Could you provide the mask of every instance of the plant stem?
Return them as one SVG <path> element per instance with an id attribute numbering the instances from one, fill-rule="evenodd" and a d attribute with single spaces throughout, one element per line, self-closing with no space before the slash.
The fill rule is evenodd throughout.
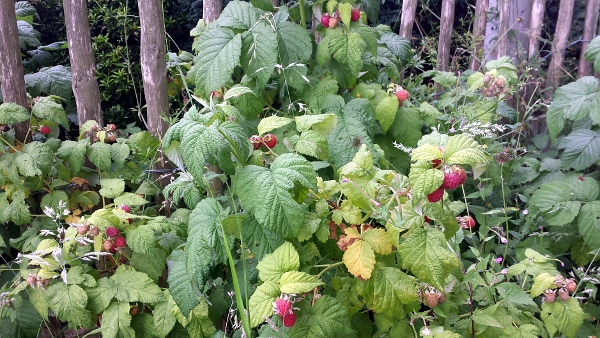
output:
<path id="1" fill-rule="evenodd" d="M 300 15 L 301 25 L 305 30 L 306 28 L 306 16 L 304 4 L 304 0 L 299 0 Z"/>
<path id="2" fill-rule="evenodd" d="M 330 269 L 341 265 L 344 264 L 343 261 L 341 261 L 339 262 L 327 265 L 326 264 L 326 268 L 320 272 L 317 276 L 317 279 L 321 278 L 321 277 L 326 271 Z M 321 266 L 317 266 L 315 267 L 319 267 Z"/>
<path id="3" fill-rule="evenodd" d="M 4 137 L 0 136 L 0 140 L 3 142 L 10 148 L 14 151 L 16 152 L 20 152 L 15 148 L 13 146 L 13 145 L 8 142 Z"/>

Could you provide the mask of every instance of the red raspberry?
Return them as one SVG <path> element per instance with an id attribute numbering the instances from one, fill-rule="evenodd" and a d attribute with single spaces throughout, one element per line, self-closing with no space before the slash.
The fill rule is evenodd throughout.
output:
<path id="1" fill-rule="evenodd" d="M 331 16 L 329 22 L 329 28 L 336 28 L 339 22 L 339 17 L 333 16 Z"/>
<path id="2" fill-rule="evenodd" d="M 100 234 L 100 229 L 98 227 L 92 226 L 90 229 L 90 236 L 93 237 L 94 237 Z"/>
<path id="3" fill-rule="evenodd" d="M 568 301 L 569 297 L 570 299 L 569 293 L 565 288 L 561 288 L 560 290 L 559 288 L 558 294 L 559 298 L 563 301 Z"/>
<path id="4" fill-rule="evenodd" d="M 253 146 L 254 150 L 259 150 L 261 147 L 263 143 L 263 141 L 262 137 L 255 135 L 254 135 L 249 138 L 249 139 Z"/>
<path id="5" fill-rule="evenodd" d="M 402 102 L 407 100 L 409 97 L 409 92 L 403 88 L 401 86 L 395 93 L 398 99 L 398 100 Z"/>
<path id="6" fill-rule="evenodd" d="M 41 126 L 40 128 L 40 132 L 44 135 L 48 135 L 51 131 L 51 128 L 47 126 Z"/>
<path id="7" fill-rule="evenodd" d="M 433 203 L 437 202 L 441 200 L 444 194 L 444 189 L 441 187 L 436 190 L 428 195 L 427 196 L 427 200 L 432 203 Z"/>
<path id="8" fill-rule="evenodd" d="M 128 205 L 124 205 L 124 204 L 120 206 L 121 209 L 126 212 L 129 213 L 131 212 L 130 207 Z"/>
<path id="9" fill-rule="evenodd" d="M 329 27 L 330 15 L 327 13 L 326 13 L 322 15 L 320 21 L 324 28 L 328 28 Z"/>
<path id="10" fill-rule="evenodd" d="M 119 230 L 117 228 L 113 227 L 108 227 L 106 231 L 107 236 L 111 237 L 112 238 L 119 236 Z"/>
<path id="11" fill-rule="evenodd" d="M 277 143 L 277 139 L 275 135 L 273 134 L 267 134 L 263 136 L 263 144 L 269 148 L 271 148 L 275 147 Z"/>
<path id="12" fill-rule="evenodd" d="M 432 165 L 433 168 L 435 169 L 439 168 L 442 163 L 442 160 L 440 159 L 435 159 L 431 161 Z"/>
<path id="13" fill-rule="evenodd" d="M 358 8 L 353 8 L 351 14 L 351 21 L 355 22 L 360 20 L 360 12 Z"/>
<path id="14" fill-rule="evenodd" d="M 111 240 L 106 240 L 103 242 L 103 246 L 105 250 L 110 252 L 115 254 L 116 250 Z"/>
<path id="15" fill-rule="evenodd" d="M 459 222 L 460 226 L 464 229 L 472 229 L 475 227 L 476 223 L 475 219 L 473 217 L 469 216 L 465 216 L 463 217 L 458 217 Z"/>
<path id="16" fill-rule="evenodd" d="M 457 165 L 454 165 L 450 167 L 448 166 L 444 167 L 444 180 L 441 188 L 452 190 L 463 184 L 466 178 L 466 171 L 461 167 Z"/>
<path id="17" fill-rule="evenodd" d="M 77 227 L 77 230 L 80 235 L 84 235 L 88 232 L 89 228 L 89 225 L 85 224 L 82 225 Z"/>
<path id="18" fill-rule="evenodd" d="M 286 315 L 282 317 L 283 324 L 284 326 L 289 328 L 290 327 L 294 326 L 294 325 L 296 321 L 296 314 L 292 312 L 292 313 Z"/>
<path id="19" fill-rule="evenodd" d="M 432 221 L 431 220 L 429 217 L 425 216 L 424 217 L 424 222 L 428 223 Z"/>
<path id="20" fill-rule="evenodd" d="M 123 236 L 119 236 L 115 238 L 115 246 L 119 248 L 125 247 L 126 245 L 126 240 Z"/>
<path id="21" fill-rule="evenodd" d="M 279 315 L 283 317 L 287 315 L 292 313 L 292 303 L 288 296 L 284 296 L 283 298 L 279 297 L 278 297 L 274 303 L 274 308 L 275 306 L 274 312 Z"/>
<path id="22" fill-rule="evenodd" d="M 113 132 L 117 129 L 116 125 L 114 124 L 108 124 L 106 127 L 107 130 Z"/>

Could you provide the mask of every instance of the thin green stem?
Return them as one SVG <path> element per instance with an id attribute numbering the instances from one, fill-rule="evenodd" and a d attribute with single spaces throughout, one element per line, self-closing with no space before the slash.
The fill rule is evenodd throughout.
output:
<path id="1" fill-rule="evenodd" d="M 505 191 L 505 187 L 503 173 L 503 162 L 501 165 L 500 179 L 501 177 L 501 188 L 503 204 L 503 211 L 505 218 L 505 231 L 506 241 L 502 264 L 506 264 L 506 257 L 508 253 L 509 240 L 509 231 L 508 216 L 506 212 L 507 208 Z"/>
<path id="2" fill-rule="evenodd" d="M 307 28 L 306 23 L 306 16 L 304 4 L 304 0 L 299 0 L 300 14 L 301 26 L 305 29 Z"/>
<path id="3" fill-rule="evenodd" d="M 344 264 L 343 261 L 342 261 L 335 263 L 327 265 L 326 265 L 325 269 L 324 269 L 317 275 L 317 279 L 321 278 L 321 277 L 326 271 L 330 269 L 341 265 Z M 318 267 L 324 266 L 322 265 L 320 266 L 315 266 Z"/>
<path id="4" fill-rule="evenodd" d="M 4 137 L 0 136 L 0 140 L 3 142 L 10 148 L 14 151 L 17 152 L 19 152 L 12 144 L 7 141 Z"/>

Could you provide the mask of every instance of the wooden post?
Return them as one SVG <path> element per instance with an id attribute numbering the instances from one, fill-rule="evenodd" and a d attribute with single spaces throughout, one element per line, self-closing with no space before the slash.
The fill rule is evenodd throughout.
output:
<path id="1" fill-rule="evenodd" d="M 547 83 L 546 87 L 550 89 L 546 92 L 549 98 L 550 98 L 555 88 L 559 86 L 562 73 L 562 66 L 564 55 L 568 42 L 568 37 L 570 32 L 573 13 L 575 0 L 561 0 L 560 2 L 557 23 L 551 50 L 552 54 L 547 73 Z"/>
<path id="2" fill-rule="evenodd" d="M 101 108 L 101 104 L 99 87 L 97 81 L 95 63 L 91 42 L 91 38 L 87 12 L 87 0 L 64 0 L 63 2 L 66 30 L 69 50 L 70 62 L 72 73 L 72 86 L 74 95 L 76 100 L 77 111 L 79 126 L 89 120 L 94 120 L 102 126 L 104 123 Z"/>
<path id="3" fill-rule="evenodd" d="M 437 65 L 436 69 L 440 71 L 447 71 L 448 69 L 449 58 L 451 41 L 454 17 L 455 5 L 455 0 L 443 0 L 440 18 L 441 18 L 440 29 L 440 33 L 438 45 Z"/>
<path id="4" fill-rule="evenodd" d="M 499 19 L 498 30 L 498 35 L 496 59 L 502 56 L 508 55 L 508 33 L 510 26 L 510 13 L 511 5 L 510 0 L 498 0 Z"/>
<path id="5" fill-rule="evenodd" d="M 475 16 L 473 26 L 473 50 L 470 58 L 469 65 L 469 69 L 476 71 L 480 68 L 483 57 L 483 50 L 484 36 L 486 27 L 487 19 L 487 12 L 489 4 L 489 0 L 476 0 Z"/>
<path id="6" fill-rule="evenodd" d="M 415 15 L 418 3 L 418 0 L 402 0 L 402 6 L 401 19 L 399 31 L 399 36 L 406 38 L 410 41 L 412 36 L 412 31 L 415 19 Z"/>
<path id="7" fill-rule="evenodd" d="M 223 0 L 203 0 L 203 19 L 206 24 L 217 20 L 223 9 Z"/>
<path id="8" fill-rule="evenodd" d="M 2 98 L 4 102 L 11 102 L 29 108 L 27 100 L 26 89 L 24 78 L 24 72 L 22 63 L 15 9 L 14 0 L 0 0 L 0 84 L 2 92 Z M 13 125 L 17 140 L 24 142 L 29 128 L 29 122 L 27 121 Z"/>
<path id="9" fill-rule="evenodd" d="M 588 0 L 586 11 L 586 15 L 584 25 L 583 35 L 582 39 L 585 41 L 588 41 L 592 39 L 596 36 L 598 21 L 600 10 L 600 0 Z M 589 43 L 590 42 L 583 42 L 581 48 L 581 52 L 579 61 L 578 72 L 578 78 L 592 74 L 592 67 L 590 62 L 586 61 L 583 55 Z"/>
<path id="10" fill-rule="evenodd" d="M 544 16 L 545 8 L 545 4 L 546 0 L 533 0 L 530 21 L 530 28 L 528 48 L 528 55 L 529 59 L 534 57 L 539 58 L 539 40 L 541 35 Z"/>

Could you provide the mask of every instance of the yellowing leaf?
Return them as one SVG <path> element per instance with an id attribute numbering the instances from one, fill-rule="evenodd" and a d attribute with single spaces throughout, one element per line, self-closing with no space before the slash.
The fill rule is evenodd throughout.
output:
<path id="1" fill-rule="evenodd" d="M 356 277 L 365 280 L 370 278 L 376 262 L 374 252 L 370 245 L 366 242 L 361 240 L 356 240 L 353 244 L 349 246 L 343 256 L 343 261 L 348 269 L 348 271 Z"/>
<path id="2" fill-rule="evenodd" d="M 543 273 L 534 278 L 534 282 L 532 286 L 530 295 L 532 298 L 540 295 L 547 289 L 551 289 L 555 287 L 555 277 L 547 273 Z"/>
<path id="3" fill-rule="evenodd" d="M 387 232 L 383 229 L 378 228 L 376 229 L 371 229 L 363 233 L 362 239 L 369 244 L 374 251 L 379 254 L 386 255 L 391 253 L 393 244 L 391 238 Z"/>
<path id="4" fill-rule="evenodd" d="M 265 118 L 261 120 L 258 126 L 258 131 L 259 135 L 263 135 L 278 128 L 282 127 L 294 121 L 290 118 L 286 118 L 273 115 Z"/>
<path id="5" fill-rule="evenodd" d="M 311 291 L 315 288 L 324 284 L 323 282 L 319 281 L 316 277 L 300 271 L 289 271 L 284 273 L 281 277 L 280 282 L 280 290 L 282 293 L 293 294 L 297 294 Z"/>

